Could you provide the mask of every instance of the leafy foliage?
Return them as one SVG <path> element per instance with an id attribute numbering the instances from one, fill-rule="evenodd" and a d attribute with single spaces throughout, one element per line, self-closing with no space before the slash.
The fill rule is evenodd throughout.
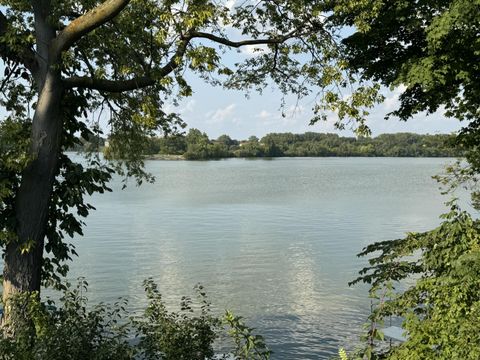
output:
<path id="1" fill-rule="evenodd" d="M 391 114 L 404 120 L 421 111 L 434 112 L 442 107 L 446 108 L 446 115 L 462 120 L 478 120 L 480 99 L 479 76 L 480 45 L 478 39 L 480 3 L 476 1 L 463 0 L 389 1 L 365 1 L 353 2 L 346 0 L 338 2 L 335 14 L 339 22 L 348 25 L 357 25 L 358 31 L 344 40 L 348 54 L 348 65 L 360 70 L 365 77 L 380 82 L 389 87 L 406 86 L 406 91 L 400 96 L 401 106 Z"/>
<path id="2" fill-rule="evenodd" d="M 199 285 L 196 289 L 198 303 L 187 297 L 182 298 L 179 312 L 168 311 L 156 284 L 149 278 L 144 284 L 148 304 L 142 314 L 129 314 L 127 300 L 120 299 L 112 305 L 102 304 L 89 306 L 87 298 L 87 283 L 82 279 L 74 289 L 68 283 L 64 288 L 63 295 L 58 305 L 52 301 L 41 302 L 37 294 L 19 294 L 12 303 L 13 309 L 11 321 L 17 321 L 14 316 L 18 312 L 27 312 L 28 316 L 21 315 L 20 319 L 29 318 L 34 325 L 26 323 L 17 326 L 15 336 L 7 336 L 4 332 L 0 338 L 0 360 L 57 360 L 79 360 L 90 359 L 95 360 L 172 359 L 201 360 L 219 358 L 214 352 L 214 343 L 223 332 L 231 336 L 234 346 L 226 357 L 240 360 L 269 359 L 270 353 L 261 336 L 252 334 L 252 329 L 246 326 L 240 318 L 227 311 L 224 319 L 213 315 L 203 287 Z"/>
<path id="3" fill-rule="evenodd" d="M 346 349 L 341 348 L 339 351 L 339 356 L 340 360 L 348 360 L 348 356 L 346 351 L 344 350 Z"/>
<path id="4" fill-rule="evenodd" d="M 268 359 L 272 353 L 268 348 L 264 341 L 263 337 L 260 335 L 254 335 L 253 332 L 254 328 L 247 327 L 241 318 L 243 317 L 235 316 L 231 311 L 226 311 L 224 319 L 224 323 L 228 325 L 230 329 L 228 332 L 231 337 L 234 341 L 235 347 L 233 354 L 237 359 L 250 359 L 255 360 Z"/>
<path id="5" fill-rule="evenodd" d="M 0 223 L 4 225 L 0 227 L 0 244 L 4 245 L 15 238 L 14 228 L 15 220 L 13 211 L 14 203 L 13 198 L 18 190 L 19 183 L 18 178 L 18 173 L 28 164 L 30 157 L 28 153 L 30 123 L 17 119 L 9 118 L 0 123 Z"/>
<path id="6" fill-rule="evenodd" d="M 370 292 L 373 297 L 382 292 L 385 299 L 379 302 L 371 316 L 372 323 L 378 323 L 391 316 L 398 316 L 404 319 L 402 326 L 408 335 L 406 341 L 390 348 L 385 352 L 376 353 L 374 333 L 368 335 L 372 337 L 363 353 L 370 358 L 406 359 L 410 358 L 433 359 L 478 359 L 480 348 L 476 329 L 478 321 L 480 300 L 478 296 L 479 289 L 480 239 L 480 222 L 452 203 L 450 212 L 442 216 L 443 222 L 437 229 L 422 233 L 411 233 L 404 239 L 376 243 L 368 246 L 360 255 L 378 254 L 369 260 L 370 266 L 361 270 L 361 276 L 352 283 L 365 282 L 372 285 Z M 410 280 L 402 285 L 398 282 Z"/>
<path id="7" fill-rule="evenodd" d="M 133 352 L 128 342 L 128 329 L 126 325 L 119 322 L 126 320 L 125 302 L 121 301 L 111 307 L 103 304 L 99 304 L 91 309 L 87 309 L 86 282 L 82 281 L 73 289 L 66 285 L 60 308 L 56 308 L 52 300 L 45 303 L 40 302 L 38 294 L 30 294 L 26 293 L 16 296 L 12 304 L 13 314 L 19 311 L 26 311 L 28 316 L 10 317 L 10 321 L 16 321 L 16 332 L 14 337 L 2 335 L 0 342 L 1 358 L 6 360 L 15 359 L 72 359 L 129 359 L 133 358 Z M 29 324 L 19 325 L 18 319 L 28 318 L 33 323 L 33 327 Z"/>
<path id="8" fill-rule="evenodd" d="M 167 311 L 157 287 L 153 280 L 147 280 L 144 284 L 149 303 L 142 318 L 135 320 L 134 324 L 140 334 L 146 334 L 140 337 L 139 347 L 142 358 L 149 359 L 163 359 L 167 360 L 184 359 L 208 359 L 214 357 L 213 342 L 218 336 L 217 332 L 221 324 L 220 320 L 210 314 L 210 304 L 207 300 L 202 285 L 196 288 L 200 303 L 199 316 L 191 316 L 194 311 L 192 300 L 188 297 L 183 297 L 181 301 L 181 311 L 177 313 Z"/>

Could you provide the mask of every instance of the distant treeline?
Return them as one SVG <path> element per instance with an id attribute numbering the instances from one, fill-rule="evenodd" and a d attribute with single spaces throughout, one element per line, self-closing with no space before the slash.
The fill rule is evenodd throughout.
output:
<path id="1" fill-rule="evenodd" d="M 206 134 L 197 129 L 192 129 L 185 135 L 180 135 L 165 137 L 151 138 L 146 150 L 146 155 L 181 155 L 185 158 L 193 160 L 238 157 L 329 157 L 337 156 L 342 157 L 350 156 L 355 157 L 455 157 L 462 156 L 462 149 L 454 146 L 454 135 L 441 134 L 435 135 L 423 135 L 411 133 L 384 134 L 373 138 L 340 137 L 336 134 L 329 134 L 309 132 L 303 134 L 281 133 L 271 133 L 260 139 L 254 136 L 242 141 L 232 139 L 227 135 L 223 135 L 214 140 L 208 138 Z"/>

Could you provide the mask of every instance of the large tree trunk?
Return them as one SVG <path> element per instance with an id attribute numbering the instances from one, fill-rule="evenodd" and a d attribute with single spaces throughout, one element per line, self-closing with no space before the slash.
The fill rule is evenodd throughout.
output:
<path id="1" fill-rule="evenodd" d="M 61 105 L 63 94 L 63 86 L 57 58 L 52 49 L 56 33 L 49 21 L 50 9 L 50 0 L 37 0 L 32 2 L 34 12 L 37 62 L 38 68 L 36 72 L 32 74 L 35 80 L 38 93 L 38 98 L 32 123 L 31 146 L 32 161 L 22 174 L 20 187 L 16 196 L 15 208 L 16 222 L 16 241 L 6 245 L 4 261 L 3 297 L 6 317 L 8 318 L 9 309 L 8 302 L 12 295 L 21 292 L 40 291 L 45 234 L 48 218 L 50 202 L 54 180 L 58 169 L 58 160 L 61 143 L 62 123 Z"/>
<path id="2" fill-rule="evenodd" d="M 45 78 L 34 115 L 32 129 L 32 154 L 34 159 L 22 174 L 21 184 L 15 206 L 17 225 L 16 231 L 17 241 L 8 244 L 5 251 L 3 293 L 4 304 L 12 294 L 19 292 L 40 291 L 42 261 L 43 257 L 45 231 L 48 219 L 50 200 L 54 181 L 57 170 L 58 155 L 60 147 L 62 128 L 62 115 L 60 111 L 63 92 L 60 75 L 55 72 L 49 72 Z"/>

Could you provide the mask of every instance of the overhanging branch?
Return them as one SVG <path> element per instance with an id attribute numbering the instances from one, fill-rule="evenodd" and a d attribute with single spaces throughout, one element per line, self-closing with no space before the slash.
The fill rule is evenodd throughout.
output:
<path id="1" fill-rule="evenodd" d="M 96 79 L 86 76 L 81 77 L 71 77 L 64 80 L 65 88 L 84 88 L 114 93 L 118 93 L 135 90 L 155 85 L 155 80 L 149 77 L 140 77 L 127 80 L 116 80 Z"/>
<path id="2" fill-rule="evenodd" d="M 296 30 L 285 35 L 276 37 L 261 39 L 252 39 L 235 42 L 218 36 L 213 34 L 195 31 L 191 31 L 182 37 L 177 49 L 170 59 L 156 74 L 155 79 L 148 76 L 143 76 L 125 80 L 116 80 L 96 79 L 88 76 L 76 77 L 71 77 L 64 80 L 65 88 L 86 88 L 101 91 L 117 93 L 135 90 L 155 85 L 157 79 L 165 78 L 179 66 L 184 55 L 191 40 L 195 38 L 205 38 L 210 40 L 227 46 L 236 48 L 249 45 L 274 44 L 280 44 L 298 35 Z"/>
<path id="3" fill-rule="evenodd" d="M 119 14 L 128 4 L 131 0 L 107 0 L 88 12 L 77 18 L 67 25 L 67 27 L 60 32 L 55 41 L 55 45 L 56 56 L 59 56 L 61 52 L 67 50 L 78 40 L 93 30 L 108 22 Z"/>
<path id="4" fill-rule="evenodd" d="M 260 39 L 252 39 L 240 41 L 233 41 L 210 33 L 200 32 L 195 31 L 190 33 L 192 38 L 205 38 L 220 44 L 230 47 L 238 48 L 243 46 L 254 45 L 280 44 L 296 36 L 298 30 L 294 30 L 288 34 L 276 37 Z"/>
<path id="5" fill-rule="evenodd" d="M 64 80 L 65 88 L 85 88 L 95 90 L 115 93 L 119 93 L 129 91 L 145 88 L 156 84 L 156 80 L 152 77 L 146 76 L 137 77 L 132 79 L 124 80 L 116 80 L 96 79 L 86 76 L 81 77 L 71 77 Z M 181 59 L 185 53 L 191 37 L 187 37 L 182 40 L 178 46 L 177 50 L 167 63 L 159 71 L 156 78 L 160 79 L 168 75 L 178 67 Z"/>

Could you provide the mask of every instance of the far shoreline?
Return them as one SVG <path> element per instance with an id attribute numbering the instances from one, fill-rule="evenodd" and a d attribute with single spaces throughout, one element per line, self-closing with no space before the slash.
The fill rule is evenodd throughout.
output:
<path id="1" fill-rule="evenodd" d="M 186 160 L 184 156 L 182 155 L 178 155 L 158 154 L 154 154 L 152 155 L 147 155 L 145 156 L 145 160 L 162 160 L 171 161 Z"/>
<path id="2" fill-rule="evenodd" d="M 145 155 L 144 160 L 149 161 L 193 161 L 197 162 L 206 161 L 215 161 L 233 159 L 259 160 L 288 159 L 296 159 L 294 158 L 303 159 L 330 158 L 354 158 L 363 159 L 372 158 L 376 158 L 409 159 L 429 159 L 427 158 L 435 159 L 439 159 L 443 158 L 448 159 L 463 159 L 463 156 L 350 156 L 303 156 L 272 156 L 268 157 L 264 156 L 254 157 L 227 157 L 215 158 L 193 159 L 188 159 L 181 155 L 155 154 L 153 155 Z"/>

